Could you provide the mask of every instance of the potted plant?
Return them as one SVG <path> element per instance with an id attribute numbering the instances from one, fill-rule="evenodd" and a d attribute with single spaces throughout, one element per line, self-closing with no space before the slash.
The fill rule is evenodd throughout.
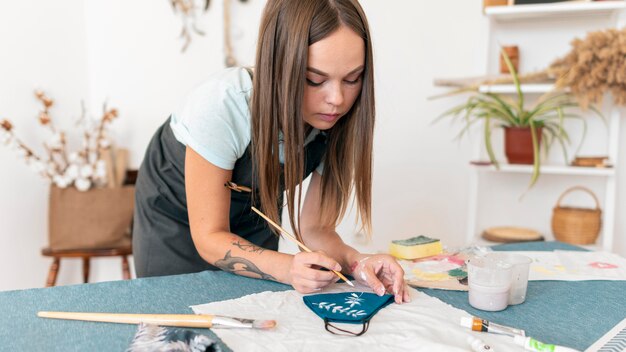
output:
<path id="1" fill-rule="evenodd" d="M 495 128 L 505 128 L 505 153 L 510 164 L 533 164 L 533 169 L 530 186 L 534 185 L 540 175 L 541 158 L 540 147 L 543 146 L 546 153 L 556 141 L 561 147 L 567 163 L 568 158 L 566 145 L 571 141 L 568 133 L 564 128 L 564 122 L 568 119 L 577 119 L 583 123 L 583 135 L 581 141 L 585 138 L 586 128 L 586 121 L 582 116 L 569 111 L 580 106 L 573 95 L 563 91 L 553 91 L 541 97 L 530 107 L 525 106 L 525 97 L 522 91 L 518 75 L 506 52 L 502 51 L 502 55 L 511 74 L 516 91 L 516 99 L 490 92 L 484 93 L 472 88 L 472 93 L 466 102 L 456 106 L 440 115 L 437 120 L 448 117 L 455 119 L 462 117 L 465 125 L 457 137 L 462 137 L 474 124 L 483 122 L 485 148 L 491 163 L 499 169 L 499 163 L 495 156 L 492 145 L 492 133 Z M 604 120 L 602 114 L 592 106 L 589 107 Z"/>

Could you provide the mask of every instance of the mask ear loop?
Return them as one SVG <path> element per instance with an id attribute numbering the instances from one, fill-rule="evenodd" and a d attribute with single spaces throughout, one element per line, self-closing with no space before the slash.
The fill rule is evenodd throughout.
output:
<path id="1" fill-rule="evenodd" d="M 360 332 L 356 333 L 348 330 L 342 329 L 334 325 L 326 318 L 324 318 L 325 328 L 327 331 L 333 334 L 341 336 L 353 336 L 355 337 L 363 335 L 368 329 L 370 320 L 363 320 L 362 325 L 363 323 L 362 329 Z M 331 330 L 330 328 L 334 329 L 335 331 Z"/>

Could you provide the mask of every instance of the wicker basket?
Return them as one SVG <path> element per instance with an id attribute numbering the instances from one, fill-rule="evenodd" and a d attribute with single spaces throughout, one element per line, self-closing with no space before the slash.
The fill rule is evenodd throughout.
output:
<path id="1" fill-rule="evenodd" d="M 601 211 L 597 197 L 591 190 L 581 186 L 575 186 L 565 191 L 559 198 L 556 205 L 553 210 L 552 222 L 552 230 L 556 240 L 563 242 L 574 244 L 591 244 L 595 243 L 601 228 Z M 572 191 L 583 191 L 591 195 L 597 204 L 595 209 L 571 207 L 562 207 L 560 204 L 563 198 Z"/>

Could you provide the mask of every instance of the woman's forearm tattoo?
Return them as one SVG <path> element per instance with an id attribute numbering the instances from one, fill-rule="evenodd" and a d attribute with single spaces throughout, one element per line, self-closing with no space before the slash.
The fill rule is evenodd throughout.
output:
<path id="1" fill-rule="evenodd" d="M 255 275 L 262 279 L 268 280 L 279 281 L 272 276 L 263 272 L 253 263 L 249 260 L 245 258 L 239 257 L 235 257 L 231 256 L 231 252 L 232 251 L 228 250 L 224 258 L 216 261 L 214 265 L 222 270 L 229 272 L 236 273 L 246 273 Z"/>
<path id="2" fill-rule="evenodd" d="M 241 240 L 237 239 L 231 243 L 231 244 L 245 251 L 253 253 L 257 253 L 262 254 L 265 250 L 265 248 L 263 248 L 251 243 L 242 242 Z"/>

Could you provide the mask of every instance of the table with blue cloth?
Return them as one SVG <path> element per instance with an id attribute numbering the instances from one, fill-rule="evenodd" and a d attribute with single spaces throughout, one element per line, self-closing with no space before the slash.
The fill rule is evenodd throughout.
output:
<path id="1" fill-rule="evenodd" d="M 44 350 L 49 351 L 123 351 L 129 346 L 137 329 L 134 325 L 44 319 L 36 317 L 37 311 L 73 311 L 129 313 L 193 313 L 189 306 L 236 298 L 259 292 L 290 290 L 290 286 L 268 281 L 247 278 L 224 272 L 207 272 L 192 274 L 26 290 L 0 292 L 0 351 Z M 626 281 L 530 281 L 525 303 L 510 307 L 500 312 L 487 312 L 477 310 L 468 305 L 467 292 L 422 289 L 424 293 L 436 297 L 453 306 L 490 321 L 523 329 L 531 336 L 539 340 L 584 350 L 626 317 Z M 556 242 L 533 242 L 494 246 L 494 250 L 526 250 L 533 251 L 570 250 L 583 250 L 578 247 Z M 208 329 L 192 329 L 210 337 L 217 337 Z"/>

